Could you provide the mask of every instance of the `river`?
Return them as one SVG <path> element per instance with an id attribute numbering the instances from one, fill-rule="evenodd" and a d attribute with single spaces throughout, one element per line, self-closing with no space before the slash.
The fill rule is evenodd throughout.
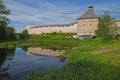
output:
<path id="1" fill-rule="evenodd" d="M 42 72 L 45 71 L 47 71 L 53 68 L 59 69 L 66 65 L 66 60 L 65 62 L 61 62 L 59 57 L 58 56 L 63 53 L 65 52 L 62 50 L 55 50 L 47 49 L 43 49 L 39 47 L 33 48 L 34 47 L 30 47 L 25 50 L 23 48 L 17 47 L 14 49 L 0 49 L 0 80 L 18 80 L 22 77 L 26 76 L 29 73 L 34 70 Z"/>

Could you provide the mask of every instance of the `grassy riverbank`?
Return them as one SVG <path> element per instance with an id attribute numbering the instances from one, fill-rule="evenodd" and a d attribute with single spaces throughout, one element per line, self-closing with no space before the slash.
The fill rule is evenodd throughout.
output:
<path id="1" fill-rule="evenodd" d="M 61 50 L 63 50 L 66 49 L 64 50 L 68 49 L 72 49 L 74 47 L 79 45 L 79 41 L 73 41 L 61 40 L 63 41 L 57 40 L 41 40 L 37 41 L 39 40 L 29 41 L 30 40 L 26 41 L 14 41 L 4 42 L 0 42 L 0 48 L 9 48 L 24 47 L 39 47 L 47 49 L 51 49 L 56 50 L 56 49 Z"/>
<path id="2" fill-rule="evenodd" d="M 29 39 L 24 41 L 23 40 L 17 41 L 12 41 L 0 42 L 0 47 L 2 48 L 6 47 L 10 48 L 14 47 L 25 46 L 39 47 L 39 46 L 43 48 L 62 49 L 65 49 L 66 51 L 65 55 L 67 58 L 68 65 L 64 67 L 65 68 L 59 70 L 53 69 L 51 71 L 45 72 L 40 72 L 34 71 L 30 74 L 22 79 L 23 80 L 119 80 L 120 78 L 120 42 L 119 40 L 115 40 L 110 42 L 101 42 L 101 40 L 96 38 L 94 39 L 83 39 L 85 40 L 73 39 L 72 36 L 74 34 L 66 33 L 68 34 L 61 33 L 59 34 L 53 33 L 51 34 L 37 35 L 33 35 L 29 36 Z"/>
<path id="3" fill-rule="evenodd" d="M 62 69 L 58 70 L 54 69 L 50 71 L 46 72 L 40 72 L 34 71 L 30 74 L 22 79 L 23 80 L 119 80 L 120 78 L 120 41 L 116 40 L 115 40 L 111 42 L 104 43 L 102 42 L 98 39 L 85 39 L 80 41 L 78 46 L 73 49 L 75 50 L 72 50 L 68 51 L 67 56 L 68 65 L 66 66 Z"/>
<path id="4" fill-rule="evenodd" d="M 63 49 L 72 48 L 79 45 L 79 39 L 76 39 L 72 38 L 72 35 L 74 35 L 74 33 L 51 33 L 49 34 L 35 35 L 29 35 L 29 38 L 25 40 L 21 40 L 9 41 L 4 41 L 0 42 L 0 48 L 12 48 L 17 47 L 28 46 L 31 47 L 29 46 L 36 47 L 48 48 L 57 49 Z"/>

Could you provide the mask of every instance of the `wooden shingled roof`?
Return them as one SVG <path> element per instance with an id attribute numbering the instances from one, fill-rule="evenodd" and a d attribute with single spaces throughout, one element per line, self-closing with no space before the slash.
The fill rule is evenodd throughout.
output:
<path id="1" fill-rule="evenodd" d="M 97 18 L 99 17 L 95 14 L 95 13 L 93 9 L 93 7 L 94 6 L 90 5 L 88 11 L 86 12 L 79 18 L 76 20 L 84 19 Z"/>

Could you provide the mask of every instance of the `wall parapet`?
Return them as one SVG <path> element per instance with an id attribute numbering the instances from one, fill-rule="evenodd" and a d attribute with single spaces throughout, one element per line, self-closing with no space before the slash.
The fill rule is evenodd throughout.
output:
<path id="1" fill-rule="evenodd" d="M 47 33 L 58 32 L 56 33 L 60 32 L 67 33 L 68 32 L 73 33 L 77 33 L 77 23 L 73 23 L 69 24 L 58 24 L 48 25 L 34 26 L 27 26 L 26 29 L 28 30 L 28 34 L 38 34 Z"/>

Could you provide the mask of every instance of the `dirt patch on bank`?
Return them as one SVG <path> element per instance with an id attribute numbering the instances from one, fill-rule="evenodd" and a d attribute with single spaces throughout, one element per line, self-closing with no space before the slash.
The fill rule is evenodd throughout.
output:
<path id="1" fill-rule="evenodd" d="M 112 51 L 117 50 L 119 50 L 120 48 L 113 48 L 109 49 L 105 49 L 92 52 L 94 53 L 92 54 L 101 54 Z"/>

